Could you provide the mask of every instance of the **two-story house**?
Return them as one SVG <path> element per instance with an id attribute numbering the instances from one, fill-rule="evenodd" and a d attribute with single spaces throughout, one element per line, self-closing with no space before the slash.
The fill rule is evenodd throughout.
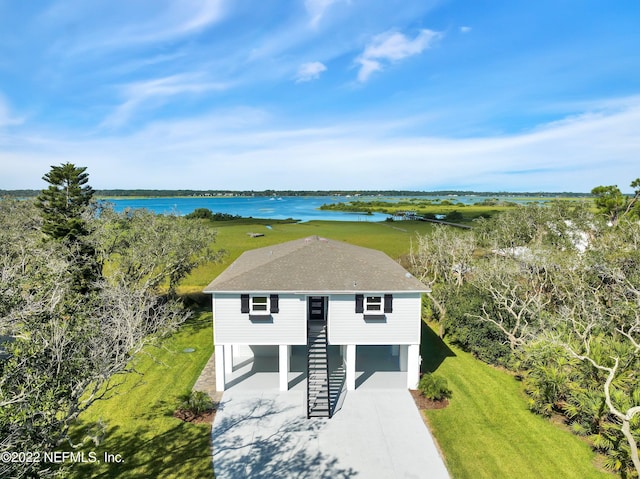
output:
<path id="1" fill-rule="evenodd" d="M 317 237 L 310 237 L 246 251 L 203 290 L 212 295 L 216 376 L 216 389 L 223 392 L 235 351 L 249 351 L 248 346 L 277 346 L 280 390 L 287 390 L 292 345 L 306 346 L 308 407 L 309 415 L 330 415 L 329 394 L 329 371 L 327 347 L 338 344 L 346 375 L 346 390 L 353 390 L 356 386 L 356 356 L 360 345 L 390 345 L 390 350 L 397 354 L 400 369 L 406 372 L 406 387 L 415 389 L 420 377 L 421 294 L 429 290 L 395 261 L 380 251 Z"/>

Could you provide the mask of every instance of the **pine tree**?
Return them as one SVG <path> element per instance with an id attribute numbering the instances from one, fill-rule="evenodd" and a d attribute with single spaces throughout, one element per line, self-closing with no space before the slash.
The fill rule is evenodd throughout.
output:
<path id="1" fill-rule="evenodd" d="M 85 171 L 87 167 L 77 167 L 69 162 L 58 166 L 52 166 L 50 172 L 44 175 L 43 179 L 49 183 L 49 187 L 41 192 L 35 201 L 40 210 L 44 221 L 42 231 L 54 239 L 66 239 L 75 240 L 86 235 L 86 224 L 81 216 L 91 201 L 94 191 L 87 183 L 89 175 Z"/>
<path id="2" fill-rule="evenodd" d="M 44 175 L 43 179 L 49 183 L 49 187 L 41 192 L 36 201 L 36 205 L 40 210 L 43 221 L 42 230 L 50 239 L 62 242 L 68 250 L 68 257 L 73 290 L 81 294 L 85 294 L 93 288 L 95 283 L 101 276 L 101 269 L 97 260 L 95 249 L 89 238 L 89 230 L 85 215 L 90 205 L 94 191 L 87 183 L 89 176 L 86 172 L 86 167 L 77 167 L 69 162 L 58 166 L 52 166 L 50 172 Z"/>

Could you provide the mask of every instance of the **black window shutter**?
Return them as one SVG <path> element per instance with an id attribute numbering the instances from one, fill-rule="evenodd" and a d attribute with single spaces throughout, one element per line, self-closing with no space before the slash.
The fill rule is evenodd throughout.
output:
<path id="1" fill-rule="evenodd" d="M 242 294 L 241 297 L 241 313 L 249 313 L 250 310 L 249 305 L 249 295 L 247 294 Z"/>
<path id="2" fill-rule="evenodd" d="M 393 300 L 393 296 L 390 294 L 385 294 L 384 297 L 384 313 L 391 313 L 393 312 L 393 308 L 392 304 Z"/>
<path id="3" fill-rule="evenodd" d="M 273 313 L 278 313 L 279 311 L 279 297 L 277 294 L 274 294 L 270 295 L 270 312 Z"/>
<path id="4" fill-rule="evenodd" d="M 356 302 L 355 308 L 355 312 L 358 313 L 363 313 L 364 309 L 364 295 L 360 294 L 356 294 L 358 295 L 355 295 L 355 304 Z"/>

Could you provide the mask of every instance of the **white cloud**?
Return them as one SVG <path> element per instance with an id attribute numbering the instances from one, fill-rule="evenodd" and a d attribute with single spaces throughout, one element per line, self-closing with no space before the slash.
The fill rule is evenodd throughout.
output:
<path id="1" fill-rule="evenodd" d="M 141 82 L 128 84 L 122 88 L 125 99 L 101 124 L 105 127 L 117 127 L 126 123 L 138 108 L 151 102 L 162 105 L 171 97 L 184 94 L 197 94 L 210 91 L 227 89 L 230 85 L 203 80 L 199 75 L 180 74 Z"/>
<path id="2" fill-rule="evenodd" d="M 112 2 L 100 1 L 68 0 L 67 2 L 55 4 L 52 8 L 42 14 L 39 28 L 46 29 L 54 25 L 62 25 L 69 31 L 73 32 L 72 36 L 64 35 L 54 45 L 54 50 L 67 54 L 92 52 L 98 49 L 118 49 L 133 45 L 152 44 L 171 40 L 199 32 L 223 19 L 225 10 L 224 6 L 225 0 L 142 0 L 138 2 L 124 2 L 115 9 Z"/>
<path id="3" fill-rule="evenodd" d="M 333 4 L 338 2 L 340 0 L 305 0 L 305 6 L 310 17 L 310 24 L 313 28 L 317 27 L 324 15 L 326 10 Z"/>
<path id="4" fill-rule="evenodd" d="M 366 82 L 371 74 L 376 71 L 382 70 L 382 66 L 380 62 L 373 60 L 362 58 L 358 60 L 361 66 L 358 72 L 358 82 Z"/>
<path id="5" fill-rule="evenodd" d="M 460 30 L 461 33 L 469 33 L 472 29 L 471 27 L 467 26 L 461 26 L 459 30 Z"/>
<path id="6" fill-rule="evenodd" d="M 12 125 L 17 125 L 23 123 L 24 119 L 16 117 L 12 113 L 10 108 L 2 94 L 0 94 L 0 127 Z"/>
<path id="7" fill-rule="evenodd" d="M 490 191 L 588 191 L 598 184 L 617 184 L 624 189 L 637 175 L 637 153 L 640 149 L 640 99 L 628 99 L 625 106 L 614 110 L 609 108 L 542 125 L 535 130 L 513 135 L 476 137 L 464 139 L 418 135 L 400 136 L 397 123 L 372 119 L 358 123 L 344 122 L 325 126 L 277 127 L 277 120 L 264 111 L 245 108 L 215 112 L 188 120 L 158 121 L 137 132 L 94 139 L 80 138 L 71 134 L 64 139 L 36 135 L 5 145 L 0 135 L 0 177 L 4 188 L 41 187 L 37 181 L 50 165 L 66 161 L 89 167 L 92 186 L 97 188 L 294 189 L 327 189 L 348 188 L 371 189 L 469 189 Z M 22 166 L 14 171 L 13 164 Z"/>
<path id="8" fill-rule="evenodd" d="M 327 67 L 321 62 L 316 61 L 302 64 L 299 68 L 296 77 L 296 82 L 307 82 L 313 80 L 318 79 L 321 73 L 327 70 Z"/>
<path id="9" fill-rule="evenodd" d="M 126 27 L 121 33 L 125 42 L 130 43 L 147 43 L 160 41 L 197 32 L 220 20 L 223 13 L 223 0 L 171 0 L 164 12 L 146 22 L 142 22 L 136 25 Z"/>
<path id="10" fill-rule="evenodd" d="M 397 32 L 386 32 L 375 36 L 372 40 L 365 48 L 363 52 L 355 61 L 361 65 L 358 75 L 358 80 L 365 83 L 373 72 L 382 70 L 386 62 L 395 62 L 421 53 L 426 49 L 430 47 L 435 40 L 442 35 L 439 33 L 428 29 L 424 29 L 412 40 L 408 39 L 404 34 Z"/>

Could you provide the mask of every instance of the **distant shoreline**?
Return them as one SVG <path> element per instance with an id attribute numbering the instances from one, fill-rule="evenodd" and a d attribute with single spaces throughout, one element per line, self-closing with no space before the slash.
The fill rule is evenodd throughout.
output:
<path id="1" fill-rule="evenodd" d="M 264 190 L 260 191 L 246 190 L 180 190 L 104 189 L 95 189 L 95 197 L 102 200 L 117 199 L 174 198 L 219 198 L 242 197 L 324 197 L 372 197 L 379 196 L 383 197 L 438 196 L 452 197 L 461 196 L 528 198 L 588 198 L 594 196 L 590 193 L 570 192 L 508 192 L 504 191 L 496 192 L 486 192 L 455 190 L 422 191 L 404 190 L 302 190 L 298 191 L 290 190 Z M 0 190 L 0 197 L 36 197 L 41 190 L 28 189 L 8 190 Z"/>

